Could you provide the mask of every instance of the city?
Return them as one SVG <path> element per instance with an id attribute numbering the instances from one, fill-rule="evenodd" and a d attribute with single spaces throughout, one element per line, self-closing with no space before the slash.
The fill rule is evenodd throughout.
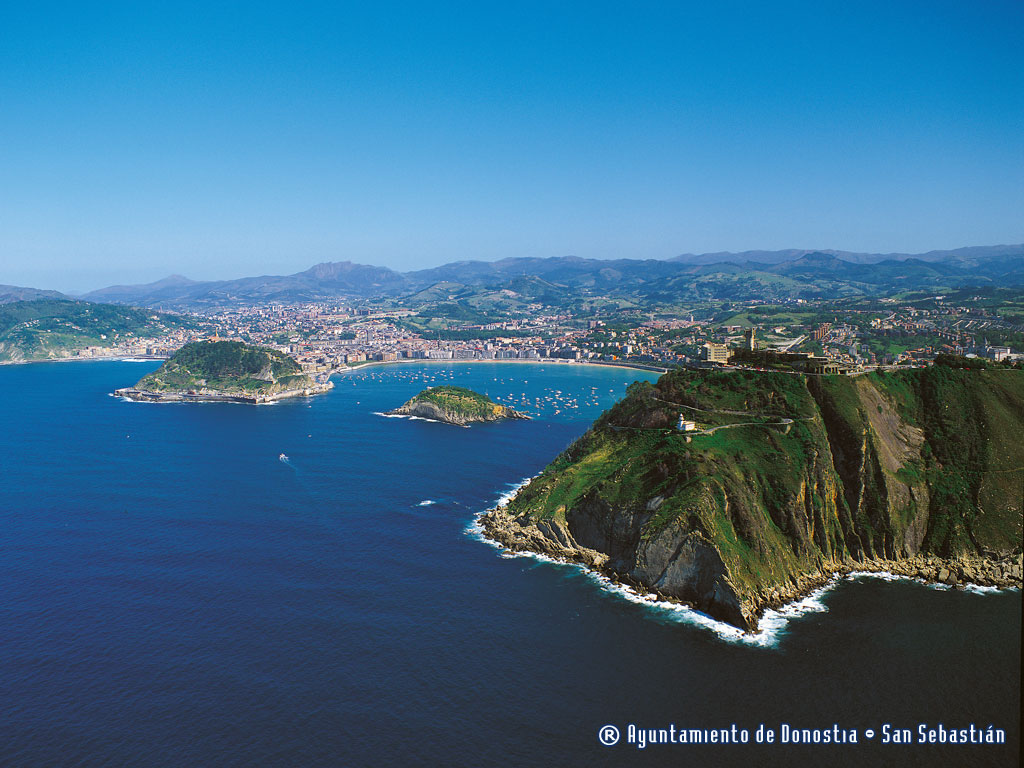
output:
<path id="1" fill-rule="evenodd" d="M 673 313 L 633 311 L 577 316 L 560 308 L 531 303 L 529 312 L 486 323 L 444 322 L 440 328 L 417 326 L 417 310 L 388 307 L 386 302 L 276 304 L 229 308 L 186 315 L 189 325 L 156 337 L 117 334 L 68 353 L 71 358 L 133 357 L 167 357 L 187 342 L 206 339 L 240 340 L 292 354 L 308 373 L 328 374 L 368 364 L 415 360 L 557 360 L 666 369 L 681 366 L 732 365 L 751 367 L 789 367 L 806 372 L 849 373 L 890 366 L 925 365 L 941 353 L 1013 365 L 1023 360 L 1019 341 L 1024 335 L 1024 316 L 986 309 L 979 295 L 957 303 L 935 296 L 912 304 L 884 298 L 852 307 L 837 303 L 797 301 L 777 305 L 754 301 L 711 304 Z"/>

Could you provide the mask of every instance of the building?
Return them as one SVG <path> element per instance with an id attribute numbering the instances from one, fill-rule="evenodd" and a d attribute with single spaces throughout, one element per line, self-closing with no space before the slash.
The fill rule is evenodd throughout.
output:
<path id="1" fill-rule="evenodd" d="M 694 421 L 686 420 L 683 414 L 680 414 L 678 420 L 676 427 L 677 430 L 685 432 L 696 431 L 696 424 Z"/>
<path id="2" fill-rule="evenodd" d="M 744 333 L 747 349 L 750 351 L 757 351 L 756 329 L 755 327 L 751 327 Z"/>
<path id="3" fill-rule="evenodd" d="M 727 364 L 729 357 L 729 350 L 728 345 L 708 341 L 704 344 L 701 350 L 701 355 L 702 359 L 709 362 Z"/>
<path id="4" fill-rule="evenodd" d="M 810 374 L 829 375 L 845 374 L 847 372 L 846 368 L 832 361 L 821 358 L 808 359 L 804 367 L 805 372 Z"/>

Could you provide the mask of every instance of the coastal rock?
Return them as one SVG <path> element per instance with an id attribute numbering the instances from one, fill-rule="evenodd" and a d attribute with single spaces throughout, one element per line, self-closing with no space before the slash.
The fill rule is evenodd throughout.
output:
<path id="1" fill-rule="evenodd" d="M 1002 587 L 1021 586 L 1021 533 L 1024 523 L 1017 476 L 984 468 L 1024 465 L 1024 445 L 1016 438 L 1024 427 L 1024 373 L 949 370 L 938 368 L 856 377 L 807 377 L 747 372 L 678 371 L 664 375 L 656 385 L 638 383 L 582 437 L 517 494 L 505 508 L 486 512 L 480 522 L 487 536 L 515 551 L 531 551 L 583 564 L 644 591 L 678 600 L 746 630 L 755 629 L 764 610 L 792 601 L 834 578 L 858 572 L 883 573 L 950 585 L 975 584 Z M 689 409 L 708 429 L 696 435 L 678 434 L 674 428 L 680 409 Z M 983 411 L 991 400 L 1014 419 L 986 419 Z"/>
<path id="2" fill-rule="evenodd" d="M 461 426 L 467 426 L 472 423 L 492 422 L 510 419 L 529 419 L 530 417 L 511 408 L 494 402 L 489 398 L 466 388 L 449 385 L 442 385 L 424 390 L 401 406 L 387 413 L 390 415 L 398 415 L 411 416 Z"/>

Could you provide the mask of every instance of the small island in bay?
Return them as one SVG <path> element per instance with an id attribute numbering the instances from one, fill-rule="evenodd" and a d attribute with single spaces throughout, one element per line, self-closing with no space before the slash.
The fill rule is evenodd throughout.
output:
<path id="1" fill-rule="evenodd" d="M 508 419 L 529 419 L 530 417 L 511 408 L 496 403 L 486 396 L 465 388 L 451 385 L 441 385 L 424 390 L 397 409 L 391 411 L 385 415 L 404 416 L 412 416 L 462 426 L 472 423 L 498 421 Z"/>
<path id="2" fill-rule="evenodd" d="M 305 373 L 295 359 L 286 354 L 267 347 L 251 346 L 241 341 L 191 342 L 182 347 L 157 370 L 143 377 L 132 387 L 115 390 L 114 395 L 141 401 L 168 402 L 217 401 L 259 404 L 290 397 L 308 396 L 325 392 L 333 386 L 329 380 L 319 380 Z"/>

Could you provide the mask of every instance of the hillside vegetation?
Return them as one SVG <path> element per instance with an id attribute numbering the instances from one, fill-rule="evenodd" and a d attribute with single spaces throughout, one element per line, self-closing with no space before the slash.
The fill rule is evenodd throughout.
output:
<path id="1" fill-rule="evenodd" d="M 138 338 L 159 337 L 175 329 L 192 327 L 194 323 L 188 318 L 123 306 L 66 300 L 39 299 L 28 301 L 17 301 L 0 305 L 0 360 L 23 361 L 67 358 L 87 346 L 109 347 Z"/>
<path id="2" fill-rule="evenodd" d="M 964 370 L 936 365 L 930 368 L 857 376 L 804 377 L 796 374 L 683 370 L 666 374 L 655 384 L 634 382 L 626 397 L 520 492 L 509 506 L 483 519 L 491 535 L 513 548 L 542 551 L 579 560 L 660 593 L 694 603 L 706 611 L 744 627 L 754 626 L 760 612 L 843 564 L 874 560 L 898 561 L 932 555 L 947 561 L 963 557 L 998 557 L 1021 552 L 1024 475 L 1024 371 Z M 674 429 L 680 414 L 697 422 L 697 430 L 688 434 Z M 974 580 L 999 580 L 1001 572 Z"/>
<path id="3" fill-rule="evenodd" d="M 241 342 L 222 341 L 218 342 L 196 342 L 185 345 L 158 369 L 142 378 L 136 385 L 137 390 L 159 393 L 202 392 L 229 394 L 268 395 L 288 390 L 312 387 L 314 383 L 302 370 L 298 363 L 287 354 L 265 347 L 252 347 Z"/>
<path id="4" fill-rule="evenodd" d="M 506 419 L 523 419 L 528 417 L 508 407 L 496 403 L 486 396 L 468 389 L 452 385 L 441 385 L 424 390 L 391 413 L 395 415 L 410 415 L 464 426 L 469 423 L 495 421 Z"/>

